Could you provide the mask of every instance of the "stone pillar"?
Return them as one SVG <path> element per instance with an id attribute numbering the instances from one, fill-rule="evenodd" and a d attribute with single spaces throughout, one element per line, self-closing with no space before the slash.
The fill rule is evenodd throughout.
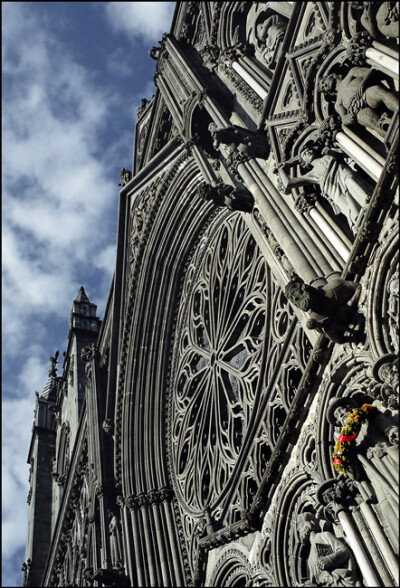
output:
<path id="1" fill-rule="evenodd" d="M 349 256 L 352 244 L 350 240 L 323 209 L 318 201 L 316 194 L 301 194 L 296 201 L 295 207 L 301 214 L 309 216 L 314 222 L 318 233 L 316 239 L 321 241 L 321 250 L 326 244 L 326 239 L 333 246 L 333 252 L 327 252 L 326 254 L 333 268 L 341 271 L 343 269 L 341 264 L 338 263 L 337 256 L 338 253 L 345 263 Z"/>
<path id="2" fill-rule="evenodd" d="M 170 572 L 168 564 L 168 559 L 166 554 L 165 545 L 165 536 L 160 515 L 160 506 L 159 501 L 155 501 L 157 502 L 153 502 L 152 507 L 155 530 L 155 534 L 157 538 L 157 546 L 159 551 L 159 555 L 160 565 L 161 569 L 162 581 L 160 585 L 167 587 L 172 586 L 173 584 L 170 576 Z"/>
<path id="3" fill-rule="evenodd" d="M 168 546 L 171 552 L 173 564 L 175 578 L 173 578 L 173 585 L 178 586 L 185 586 L 185 581 L 182 575 L 182 570 L 179 548 L 176 541 L 176 531 L 174 523 L 174 515 L 171 503 L 169 500 L 164 500 L 162 504 L 163 510 L 168 532 L 169 542 Z"/>
<path id="4" fill-rule="evenodd" d="M 391 577 L 386 568 L 386 566 L 369 527 L 359 509 L 360 508 L 353 508 L 352 515 L 358 531 L 368 552 L 370 558 L 374 562 L 374 566 L 384 586 L 390 586 L 393 582 Z"/>
<path id="5" fill-rule="evenodd" d="M 256 160 L 251 159 L 243 163 L 238 163 L 237 170 L 246 186 L 253 195 L 257 206 L 265 219 L 274 236 L 298 274 L 307 282 L 311 282 L 318 277 L 330 275 L 338 268 L 333 266 L 310 235 L 310 230 L 304 226 L 289 205 L 287 201 L 276 188 Z"/>
<path id="6" fill-rule="evenodd" d="M 338 512 L 338 518 L 346 535 L 347 539 L 362 573 L 367 587 L 375 588 L 381 586 L 381 584 L 372 567 L 366 554 L 350 515 L 343 510 Z"/>
<path id="7" fill-rule="evenodd" d="M 268 93 L 256 79 L 237 61 L 232 61 L 232 67 L 249 86 L 259 95 L 262 100 L 264 100 L 268 94 Z"/>
<path id="8" fill-rule="evenodd" d="M 146 558 L 145 564 L 149 574 L 149 587 L 160 586 L 158 576 L 156 563 L 154 557 L 152 533 L 146 505 L 141 501 L 140 509 L 137 513 L 139 520 L 141 523 L 141 534 L 140 534 L 142 545 L 144 543 Z"/>
<path id="9" fill-rule="evenodd" d="M 398 579 L 400 574 L 399 562 L 398 558 L 394 553 L 390 544 L 386 536 L 383 532 L 380 524 L 377 519 L 375 514 L 368 502 L 362 502 L 360 505 L 360 509 L 364 516 L 366 521 L 377 544 L 387 565 L 390 572 L 396 580 Z"/>
<path id="10" fill-rule="evenodd" d="M 131 526 L 133 538 L 134 566 L 137 578 L 137 587 L 144 587 L 149 585 L 149 579 L 146 572 L 146 568 L 144 564 L 142 549 L 142 534 L 139 525 L 137 513 L 135 506 L 136 506 L 136 499 L 130 496 L 127 500 L 127 504 L 130 510 Z"/>
<path id="11" fill-rule="evenodd" d="M 133 567 L 134 563 L 133 541 L 132 534 L 132 527 L 129 515 L 129 511 L 122 496 L 118 496 L 117 500 L 120 510 L 123 528 L 122 536 L 124 552 L 125 564 L 126 572 L 131 581 L 132 585 L 135 581 L 135 576 Z"/>
<path id="12" fill-rule="evenodd" d="M 313 219 L 317 226 L 321 229 L 323 233 L 333 245 L 335 249 L 343 260 L 347 263 L 350 253 L 350 249 L 340 238 L 329 224 L 321 212 L 314 206 L 310 208 L 309 212 L 309 216 Z"/>
<path id="13" fill-rule="evenodd" d="M 360 146 L 360 142 L 357 136 L 358 145 L 350 135 L 349 129 L 344 127 L 343 131 L 339 131 L 336 135 L 335 138 L 341 149 L 355 161 L 373 180 L 378 181 L 380 178 L 383 168 L 382 164 L 370 154 L 372 149 L 369 147 L 369 152 L 365 151 L 364 144 L 366 148 L 367 146 L 366 142 L 362 142 L 363 146 Z"/>
<path id="14" fill-rule="evenodd" d="M 399 77 L 399 67 L 398 60 L 383 52 L 375 47 L 371 47 L 366 49 L 365 53 L 366 61 L 368 64 L 385 73 L 396 79 L 400 78 Z"/>

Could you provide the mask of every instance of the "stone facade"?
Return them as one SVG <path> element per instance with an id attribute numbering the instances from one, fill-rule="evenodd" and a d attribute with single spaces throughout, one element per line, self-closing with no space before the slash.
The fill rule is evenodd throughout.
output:
<path id="1" fill-rule="evenodd" d="M 142 100 L 136 128 L 133 172 L 122 169 L 115 277 L 102 324 L 82 288 L 74 304 L 61 377 L 56 375 L 57 356 L 52 359 L 49 381 L 38 401 L 31 448 L 30 522 L 24 573 L 24 586 L 398 586 L 398 497 L 399 277 L 398 254 L 398 5 L 393 2 L 177 2 L 171 29 L 154 48 L 156 93 L 150 101 Z"/>

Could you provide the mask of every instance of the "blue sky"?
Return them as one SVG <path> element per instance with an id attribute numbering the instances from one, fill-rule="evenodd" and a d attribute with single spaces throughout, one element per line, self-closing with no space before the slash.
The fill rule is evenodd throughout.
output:
<path id="1" fill-rule="evenodd" d="M 2 586 L 21 586 L 21 566 L 24 560 L 27 523 L 28 466 L 26 462 L 31 435 L 36 389 L 41 393 L 47 380 L 50 353 L 66 350 L 69 314 L 80 285 L 84 285 L 89 298 L 98 305 L 98 314 L 102 319 L 114 268 L 120 168 L 131 169 L 136 111 L 142 98 L 150 99 L 155 90 L 152 78 L 156 65 L 147 53 L 170 28 L 175 2 L 2 2 L 3 84 L 2 169 L 3 205 L 2 241 L 3 381 L 2 540 L 3 552 Z"/>

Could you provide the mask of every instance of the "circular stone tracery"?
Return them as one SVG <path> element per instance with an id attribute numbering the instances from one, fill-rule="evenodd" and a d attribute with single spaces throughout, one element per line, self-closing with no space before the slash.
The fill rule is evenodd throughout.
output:
<path id="1" fill-rule="evenodd" d="M 228 482 L 244 441 L 255 396 L 259 372 L 260 356 L 265 331 L 266 311 L 265 285 L 266 265 L 262 255 L 241 217 L 231 214 L 212 236 L 208 235 L 207 247 L 198 246 L 184 282 L 177 322 L 177 336 L 179 340 L 175 348 L 171 413 L 171 443 L 173 476 L 178 497 L 189 513 L 200 514 L 216 505 Z"/>

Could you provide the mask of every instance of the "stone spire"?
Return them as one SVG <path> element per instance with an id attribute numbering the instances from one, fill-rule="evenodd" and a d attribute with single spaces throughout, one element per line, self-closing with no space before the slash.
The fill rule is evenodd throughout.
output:
<path id="1" fill-rule="evenodd" d="M 97 309 L 97 305 L 91 303 L 87 295 L 83 286 L 81 286 L 75 299 L 73 302 L 70 318 L 70 328 L 77 328 L 83 330 L 94 332 L 98 332 L 101 321 L 98 318 L 96 314 Z"/>
<path id="2" fill-rule="evenodd" d="M 85 290 L 83 286 L 81 286 L 78 292 L 78 294 L 75 300 L 77 302 L 83 303 L 90 304 L 90 301 L 86 294 Z"/>

